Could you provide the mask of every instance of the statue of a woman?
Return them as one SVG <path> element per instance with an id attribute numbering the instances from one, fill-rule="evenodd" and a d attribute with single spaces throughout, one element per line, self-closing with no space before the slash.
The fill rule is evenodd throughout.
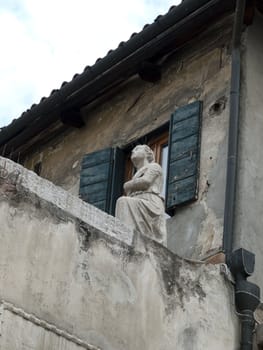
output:
<path id="1" fill-rule="evenodd" d="M 118 199 L 116 207 L 116 216 L 130 227 L 166 246 L 166 224 L 164 208 L 164 201 L 161 195 L 163 180 L 162 169 L 160 165 L 154 161 L 154 155 L 152 150 L 146 145 L 138 145 L 132 150 L 131 159 L 133 164 L 137 171 L 136 172 L 132 179 L 124 184 L 124 190 L 127 196 L 123 196 Z"/>

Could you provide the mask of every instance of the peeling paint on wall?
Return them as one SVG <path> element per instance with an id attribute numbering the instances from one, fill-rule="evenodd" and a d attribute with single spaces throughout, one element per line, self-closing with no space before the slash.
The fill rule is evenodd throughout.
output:
<path id="1" fill-rule="evenodd" d="M 238 333 L 238 322 L 231 300 L 234 287 L 221 275 L 219 266 L 183 260 L 161 245 L 143 236 L 135 245 L 127 240 L 125 227 L 116 221 L 114 226 L 106 227 L 104 222 L 110 222 L 115 219 L 98 210 L 91 211 L 85 216 L 80 212 L 89 206 L 65 191 L 7 159 L 7 171 L 11 173 L 15 168 L 20 171 L 19 187 L 15 184 L 17 192 L 10 196 L 0 192 L 0 298 L 13 303 L 38 319 L 43 320 L 89 344 L 93 344 L 101 349 L 128 350 L 139 349 L 185 350 L 192 343 L 192 350 L 215 349 L 236 349 Z M 56 337 L 50 338 L 41 331 L 28 327 L 27 321 L 13 322 L 6 323 L 5 333 L 12 334 L 15 328 L 17 349 L 23 349 L 25 339 L 29 339 L 32 350 L 40 350 L 43 338 L 57 349 L 61 348 L 66 349 L 66 343 Z M 64 212 L 65 220 L 54 220 L 56 206 L 58 211 Z M 13 343 L 9 342 L 5 350 L 14 350 Z M 40 206 L 30 198 L 38 197 Z M 112 233 L 119 228 L 118 237 Z M 6 161 L 0 157 L 0 166 Z M 84 225 L 85 231 L 79 228 Z"/>

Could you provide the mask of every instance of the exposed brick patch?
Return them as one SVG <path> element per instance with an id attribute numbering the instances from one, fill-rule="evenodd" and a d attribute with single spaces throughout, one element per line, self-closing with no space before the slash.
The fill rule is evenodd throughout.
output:
<path id="1" fill-rule="evenodd" d="M 205 263 L 208 264 L 220 264 L 225 263 L 225 254 L 223 252 L 219 252 L 215 254 L 204 259 Z"/>

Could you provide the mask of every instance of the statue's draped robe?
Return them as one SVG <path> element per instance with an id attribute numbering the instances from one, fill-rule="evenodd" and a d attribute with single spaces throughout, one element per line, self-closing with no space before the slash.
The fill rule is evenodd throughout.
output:
<path id="1" fill-rule="evenodd" d="M 120 197 L 117 202 L 116 209 L 116 216 L 128 226 L 133 229 L 153 239 L 166 246 L 166 224 L 164 208 L 164 201 L 161 194 L 163 183 L 162 169 L 158 163 L 150 163 L 138 170 L 131 181 L 132 185 L 132 191 L 126 196 Z"/>

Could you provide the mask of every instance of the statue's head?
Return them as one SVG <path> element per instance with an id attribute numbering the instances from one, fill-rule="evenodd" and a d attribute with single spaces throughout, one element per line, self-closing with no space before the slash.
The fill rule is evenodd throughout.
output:
<path id="1" fill-rule="evenodd" d="M 131 159 L 133 162 L 140 159 L 146 158 L 149 163 L 154 162 L 155 159 L 154 154 L 151 148 L 147 145 L 137 145 L 132 151 Z"/>

